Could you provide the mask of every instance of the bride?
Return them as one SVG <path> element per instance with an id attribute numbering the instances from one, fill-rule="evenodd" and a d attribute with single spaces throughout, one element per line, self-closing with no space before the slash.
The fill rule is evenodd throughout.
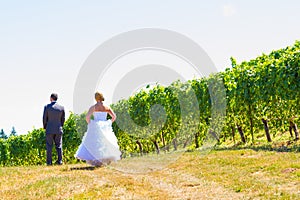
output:
<path id="1" fill-rule="evenodd" d="M 86 120 L 88 124 L 88 128 L 76 153 L 75 156 L 77 159 L 84 160 L 89 164 L 95 166 L 99 166 L 109 164 L 113 161 L 120 160 L 121 153 L 119 147 L 117 143 L 117 139 L 113 132 L 112 128 L 112 124 L 116 119 L 116 115 L 110 107 L 103 105 L 104 98 L 102 93 L 96 92 L 95 95 L 95 99 L 97 102 L 95 105 L 91 106 L 86 116 Z M 107 120 L 107 114 L 111 115 L 111 120 Z"/>

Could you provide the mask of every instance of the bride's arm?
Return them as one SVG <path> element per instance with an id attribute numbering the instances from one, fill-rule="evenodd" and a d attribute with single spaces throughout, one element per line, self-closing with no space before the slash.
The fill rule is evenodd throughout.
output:
<path id="1" fill-rule="evenodd" d="M 91 116 L 93 113 L 94 109 L 93 105 L 92 108 L 91 106 L 86 116 L 86 121 L 89 125 Z"/>
<path id="2" fill-rule="evenodd" d="M 116 119 L 116 115 L 113 110 L 109 107 L 106 107 L 106 112 L 112 117 L 111 121 L 114 122 Z"/>

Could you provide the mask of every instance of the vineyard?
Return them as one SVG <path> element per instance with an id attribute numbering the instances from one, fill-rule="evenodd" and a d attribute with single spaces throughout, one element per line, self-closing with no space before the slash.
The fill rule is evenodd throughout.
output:
<path id="1" fill-rule="evenodd" d="M 235 59 L 231 57 L 232 67 L 224 71 L 204 78 L 191 80 L 185 83 L 177 81 L 167 87 L 157 85 L 150 89 L 143 90 L 128 99 L 116 103 L 113 107 L 122 122 L 114 124 L 114 129 L 119 139 L 122 150 L 131 153 L 145 153 L 175 150 L 181 147 L 197 148 L 209 141 L 220 143 L 231 140 L 243 143 L 254 143 L 256 135 L 264 131 L 267 142 L 272 142 L 272 138 L 277 134 L 288 131 L 291 139 L 298 140 L 300 135 L 297 126 L 299 121 L 300 89 L 300 43 L 298 40 L 294 45 L 272 52 L 268 55 L 263 55 L 249 61 L 238 64 Z"/>
<path id="2" fill-rule="evenodd" d="M 231 58 L 232 66 L 224 71 L 203 78 L 190 80 L 184 83 L 177 81 L 166 87 L 157 85 L 143 89 L 127 99 L 121 100 L 111 106 L 118 116 L 117 121 L 112 125 L 124 157 L 153 153 L 168 152 L 184 148 L 195 149 L 207 144 L 220 144 L 230 140 L 237 144 L 255 143 L 256 137 L 263 132 L 267 141 L 272 143 L 272 138 L 278 134 L 287 133 L 291 141 L 299 139 L 299 132 L 297 126 L 299 122 L 300 88 L 300 42 L 296 41 L 294 45 L 274 51 L 267 55 L 263 54 L 255 59 L 237 64 L 235 59 Z M 35 165 L 44 164 L 46 155 L 44 129 L 35 129 L 25 135 L 15 136 L 5 139 L 0 139 L 0 166 L 23 165 Z M 81 141 L 82 136 L 86 129 L 86 124 L 84 120 L 84 114 L 80 115 L 71 114 L 64 126 L 64 137 L 63 141 L 64 161 L 68 163 L 75 163 L 74 154 Z"/>

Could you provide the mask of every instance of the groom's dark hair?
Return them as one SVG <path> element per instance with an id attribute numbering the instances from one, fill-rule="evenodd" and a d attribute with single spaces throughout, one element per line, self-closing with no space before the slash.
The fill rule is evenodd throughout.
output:
<path id="1" fill-rule="evenodd" d="M 57 101 L 58 97 L 58 95 L 56 93 L 52 93 L 50 97 L 55 101 Z"/>

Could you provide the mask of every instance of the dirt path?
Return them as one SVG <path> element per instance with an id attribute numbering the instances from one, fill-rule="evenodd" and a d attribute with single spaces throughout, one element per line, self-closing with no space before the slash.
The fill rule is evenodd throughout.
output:
<path id="1" fill-rule="evenodd" d="M 144 183 L 145 181 L 150 183 L 153 188 L 153 193 L 156 190 L 163 190 L 166 195 L 170 199 L 191 200 L 212 199 L 216 199 L 220 200 L 225 199 L 246 199 L 241 193 L 237 193 L 223 187 L 214 182 L 200 179 L 188 174 L 183 174 L 170 169 L 164 169 L 166 170 L 157 171 L 152 173 L 144 174 L 127 174 L 126 176 L 132 178 L 137 182 Z M 120 199 L 128 199 L 128 194 L 124 194 L 123 198 L 117 198 Z M 120 197 L 120 190 L 117 195 Z M 135 199 L 140 199 L 137 195 Z M 160 199 L 165 199 L 165 197 L 161 197 Z"/>

